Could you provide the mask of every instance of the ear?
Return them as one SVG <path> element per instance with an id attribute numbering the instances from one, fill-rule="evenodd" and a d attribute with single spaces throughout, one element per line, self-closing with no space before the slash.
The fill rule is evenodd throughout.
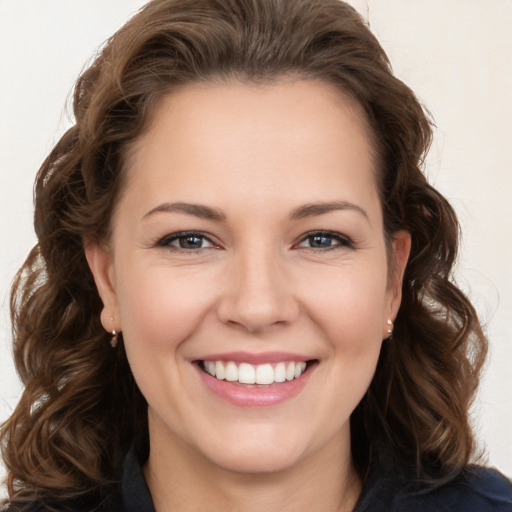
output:
<path id="1" fill-rule="evenodd" d="M 101 315 L 101 322 L 104 328 L 108 333 L 114 330 L 118 332 L 122 331 L 118 310 L 118 306 L 115 285 L 115 277 L 112 251 L 96 242 L 88 242 L 85 247 L 85 253 L 87 261 L 94 278 L 99 294 L 104 306 Z"/>
<path id="2" fill-rule="evenodd" d="M 388 318 L 394 321 L 399 309 L 402 297 L 402 283 L 411 248 L 411 236 L 408 231 L 402 230 L 396 233 L 392 246 L 392 251 L 390 263 L 388 282 L 388 311 L 389 313 Z"/>

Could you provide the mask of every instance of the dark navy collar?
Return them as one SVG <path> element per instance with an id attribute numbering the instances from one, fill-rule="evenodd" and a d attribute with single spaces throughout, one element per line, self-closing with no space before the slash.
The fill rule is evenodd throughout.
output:
<path id="1" fill-rule="evenodd" d="M 477 466 L 467 466 L 456 478 L 443 484 L 429 485 L 415 483 L 410 473 L 397 466 L 387 468 L 387 471 L 374 471 L 366 481 L 362 495 L 353 512 L 485 512 L 512 512 L 512 483 L 496 470 Z M 150 492 L 143 474 L 142 467 L 134 450 L 128 453 L 124 464 L 122 484 L 122 512 L 155 512 Z"/>
<path id="2" fill-rule="evenodd" d="M 142 467 L 132 449 L 127 455 L 124 465 L 122 484 L 122 493 L 124 505 L 125 512 L 155 512 L 150 492 L 142 471 Z"/>

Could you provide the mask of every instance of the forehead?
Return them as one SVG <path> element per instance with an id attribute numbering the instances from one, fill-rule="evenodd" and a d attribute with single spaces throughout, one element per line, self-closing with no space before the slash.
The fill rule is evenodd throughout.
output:
<path id="1" fill-rule="evenodd" d="M 129 157 L 127 169 L 128 187 L 138 191 L 149 190 L 156 196 L 181 193 L 191 196 L 179 200 L 199 200 L 216 190 L 219 200 L 231 194 L 254 196 L 258 192 L 261 197 L 281 201 L 288 196 L 300 202 L 302 195 L 306 201 L 325 200 L 325 193 L 332 193 L 332 199 L 337 199 L 335 189 L 344 194 L 350 187 L 352 196 L 374 195 L 376 190 L 374 155 L 366 119 L 359 105 L 331 85 L 322 82 L 290 79 L 266 85 L 256 85 L 239 82 L 202 84 L 186 87 L 166 96 L 156 108 L 150 127 L 135 143 Z M 339 182 L 344 175 L 352 184 Z"/>

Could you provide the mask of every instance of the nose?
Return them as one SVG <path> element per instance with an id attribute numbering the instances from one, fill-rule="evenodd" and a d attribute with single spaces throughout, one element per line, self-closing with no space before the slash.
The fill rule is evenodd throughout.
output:
<path id="1" fill-rule="evenodd" d="M 286 263 L 269 250 L 256 253 L 249 251 L 234 258 L 229 271 L 229 276 L 224 282 L 225 286 L 218 309 L 219 319 L 224 323 L 232 326 L 241 328 L 253 334 L 265 333 L 278 327 L 293 323 L 298 318 L 300 306 L 293 292 L 293 280 L 286 270 Z"/>

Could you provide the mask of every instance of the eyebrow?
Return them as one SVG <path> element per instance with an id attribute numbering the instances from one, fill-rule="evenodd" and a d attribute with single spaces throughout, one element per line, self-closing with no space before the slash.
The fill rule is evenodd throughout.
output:
<path id="1" fill-rule="evenodd" d="M 296 209 L 291 213 L 290 218 L 293 220 L 297 220 L 309 217 L 317 216 L 340 210 L 351 210 L 357 212 L 362 215 L 365 219 L 369 221 L 369 217 L 367 213 L 364 209 L 357 205 L 347 201 L 334 201 L 336 202 L 316 203 L 312 203 L 304 205 Z"/>
<path id="2" fill-rule="evenodd" d="M 223 222 L 227 221 L 225 213 L 217 209 L 203 205 L 179 202 L 174 203 L 163 203 L 157 206 L 146 213 L 143 218 L 146 218 L 157 213 L 181 213 L 198 217 L 203 219 Z M 316 203 L 310 203 L 299 207 L 292 211 L 290 215 L 290 220 L 297 220 L 326 214 L 335 211 L 352 210 L 361 214 L 365 219 L 369 221 L 369 217 L 367 213 L 364 209 L 357 205 L 347 201 L 334 201 L 336 202 Z"/>
<path id="3" fill-rule="evenodd" d="M 177 202 L 175 203 L 163 203 L 157 206 L 146 213 L 143 218 L 146 218 L 157 213 L 181 213 L 191 215 L 199 218 L 221 222 L 226 221 L 226 216 L 221 211 L 204 205 Z"/>

